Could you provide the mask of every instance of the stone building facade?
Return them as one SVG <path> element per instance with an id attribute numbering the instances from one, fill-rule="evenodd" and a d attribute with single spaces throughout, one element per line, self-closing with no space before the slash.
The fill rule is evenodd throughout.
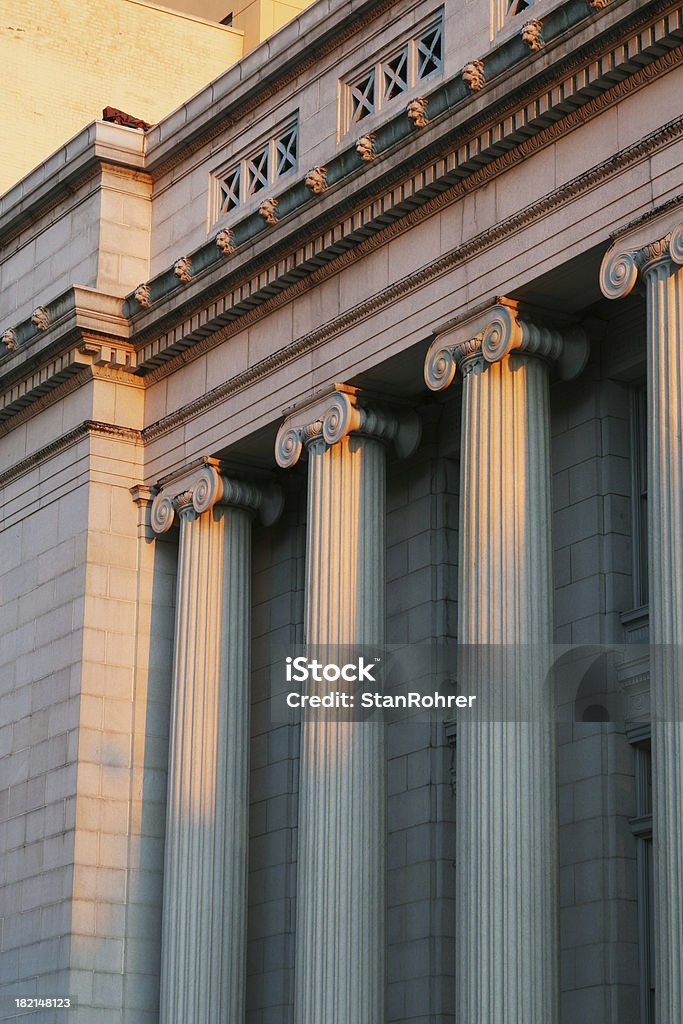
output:
<path id="1" fill-rule="evenodd" d="M 70 997 L 69 1022 L 103 1024 L 675 1024 L 683 1018 L 683 779 L 681 772 L 682 519 L 683 121 L 680 110 L 683 7 L 671 0 L 318 1 L 179 108 L 146 130 L 95 121 L 0 198 L 0 603 L 0 1020 L 26 1019 L 18 998 Z M 505 685 L 481 690 L 475 711 L 352 721 L 273 714 L 274 653 L 303 645 L 446 652 L 448 685 L 470 694 L 488 673 Z M 40 1008 L 40 1021 L 64 1021 L 64 1009 Z"/>

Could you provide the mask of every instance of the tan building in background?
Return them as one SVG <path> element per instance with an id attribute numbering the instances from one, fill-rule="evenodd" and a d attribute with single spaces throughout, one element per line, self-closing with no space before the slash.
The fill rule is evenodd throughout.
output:
<path id="1" fill-rule="evenodd" d="M 0 195 L 100 114 L 105 107 L 115 107 L 149 123 L 156 123 L 308 6 L 311 0 L 282 3 L 275 0 L 254 0 L 249 4 L 219 0 L 198 0 L 160 5 L 139 0 L 61 0 L 57 3 L 42 3 L 35 0 L 11 0 L 0 26 L 0 66 L 6 70 L 0 97 Z"/>

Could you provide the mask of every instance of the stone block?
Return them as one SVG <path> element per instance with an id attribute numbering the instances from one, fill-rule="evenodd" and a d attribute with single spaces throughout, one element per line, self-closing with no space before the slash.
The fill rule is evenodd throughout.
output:
<path id="1" fill-rule="evenodd" d="M 431 865 L 428 861 L 410 864 L 403 868 L 398 868 L 390 872 L 387 879 L 389 905 L 397 905 L 409 903 L 429 898 L 431 887 Z"/>
<path id="2" fill-rule="evenodd" d="M 604 853 L 604 840 L 601 828 L 596 828 L 595 820 L 584 821 L 565 826 L 560 847 L 560 862 L 561 866 L 581 863 L 602 857 Z"/>
<path id="3" fill-rule="evenodd" d="M 630 498 L 622 495 L 608 494 L 603 498 L 604 506 L 604 524 L 607 531 L 626 536 L 630 536 L 632 527 L 631 522 L 632 507 Z"/>
<path id="4" fill-rule="evenodd" d="M 600 426 L 600 421 L 596 419 L 590 419 L 553 437 L 552 452 L 552 466 L 555 473 L 565 470 L 601 453 L 600 445 L 601 441 Z"/>
<path id="5" fill-rule="evenodd" d="M 603 459 L 596 457 L 591 457 L 569 468 L 569 500 L 571 504 L 581 501 L 601 492 L 602 483 L 601 476 Z"/>
<path id="6" fill-rule="evenodd" d="M 573 621 L 576 615 L 576 609 L 580 608 L 583 616 L 599 614 L 604 611 L 604 597 L 602 579 L 596 575 L 591 575 L 590 577 L 578 580 L 565 587 L 559 588 L 555 591 L 554 597 L 555 609 L 555 621 L 560 626 Z"/>
<path id="7" fill-rule="evenodd" d="M 597 495 L 567 507 L 558 509 L 554 514 L 553 523 L 554 547 L 563 547 L 568 544 L 573 544 L 592 536 L 603 532 L 603 511 L 602 500 Z"/>
<path id="8" fill-rule="evenodd" d="M 123 995 L 123 974 L 106 973 L 102 971 L 95 971 L 93 975 L 93 1002 L 95 1006 L 118 1008 L 122 1007 Z"/>
<path id="9" fill-rule="evenodd" d="M 407 767 L 407 783 L 408 789 L 413 789 L 429 785 L 432 780 L 432 752 L 428 747 L 419 751 L 414 752 L 408 755 L 406 759 Z"/>
<path id="10" fill-rule="evenodd" d="M 406 828 L 429 821 L 431 816 L 431 804 L 429 787 L 422 787 L 403 793 L 396 794 L 388 798 L 388 814 L 393 826 L 397 830 Z"/>

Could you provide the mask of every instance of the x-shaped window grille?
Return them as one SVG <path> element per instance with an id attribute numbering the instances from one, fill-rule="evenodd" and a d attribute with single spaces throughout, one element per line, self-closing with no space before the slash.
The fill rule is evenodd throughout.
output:
<path id="1" fill-rule="evenodd" d="M 425 32 L 417 43 L 417 54 L 418 62 L 417 75 L 418 79 L 422 79 L 440 70 L 443 62 L 442 33 L 442 25 L 437 25 Z"/>
<path id="2" fill-rule="evenodd" d="M 374 69 L 368 75 L 350 87 L 352 106 L 352 118 L 353 122 L 357 122 L 375 111 L 375 74 Z"/>
<path id="3" fill-rule="evenodd" d="M 282 133 L 276 141 L 276 176 L 280 176 L 296 168 L 298 134 L 296 125 Z"/>
<path id="4" fill-rule="evenodd" d="M 408 50 L 405 46 L 398 54 L 383 63 L 384 95 L 385 99 L 390 99 L 408 90 Z"/>
<path id="5" fill-rule="evenodd" d="M 220 183 L 220 204 L 222 213 L 226 213 L 240 205 L 240 198 L 241 169 L 238 167 L 228 174 Z"/>
<path id="6" fill-rule="evenodd" d="M 262 151 L 250 158 L 246 161 L 247 170 L 248 194 L 252 195 L 267 187 L 269 183 L 268 176 L 268 165 L 269 147 L 265 147 Z"/>
<path id="7" fill-rule="evenodd" d="M 533 6 L 534 0 L 509 0 L 508 9 L 508 16 L 513 16 Z"/>

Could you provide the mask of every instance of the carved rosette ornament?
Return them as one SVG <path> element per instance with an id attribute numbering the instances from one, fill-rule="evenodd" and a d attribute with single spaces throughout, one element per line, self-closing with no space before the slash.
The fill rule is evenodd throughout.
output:
<path id="1" fill-rule="evenodd" d="M 151 304 L 151 291 L 148 284 L 142 282 L 135 290 L 134 297 L 141 308 L 146 309 L 150 308 Z"/>
<path id="2" fill-rule="evenodd" d="M 534 19 L 524 24 L 521 31 L 522 42 L 533 52 L 537 52 L 543 47 L 544 43 L 542 36 L 542 22 Z"/>
<path id="3" fill-rule="evenodd" d="M 358 153 L 364 161 L 373 161 L 375 154 L 375 134 L 369 134 L 360 137 L 356 142 L 356 148 Z"/>
<path id="4" fill-rule="evenodd" d="M 407 104 L 406 112 L 408 117 L 416 128 L 421 128 L 426 126 L 428 122 L 426 115 L 428 102 L 426 98 L 422 97 L 416 97 Z"/>
<path id="5" fill-rule="evenodd" d="M 267 225 L 272 226 L 278 223 L 278 217 L 276 212 L 278 205 L 278 199 L 271 198 L 264 201 L 259 208 L 259 214 Z"/>
<path id="6" fill-rule="evenodd" d="M 44 306 L 38 306 L 33 312 L 31 316 L 31 322 L 38 330 L 42 332 L 48 329 L 50 322 L 49 314 L 47 308 Z"/>
<path id="7" fill-rule="evenodd" d="M 216 246 L 223 255 L 230 255 L 235 251 L 233 231 L 228 228 L 219 230 L 215 237 Z"/>
<path id="8" fill-rule="evenodd" d="M 481 90 L 485 84 L 485 70 L 483 61 L 479 60 L 475 60 L 467 63 L 463 69 L 462 78 L 471 91 L 474 92 Z"/>
<path id="9" fill-rule="evenodd" d="M 447 341 L 438 336 L 430 347 L 425 362 L 424 375 L 427 386 L 434 391 L 446 390 L 452 383 L 458 369 L 465 375 L 491 364 L 499 362 L 512 353 L 534 356 L 554 363 L 559 376 L 564 380 L 574 379 L 582 370 L 588 358 L 589 348 L 587 336 L 581 328 L 574 326 L 558 328 L 546 325 L 538 325 L 522 318 L 515 302 L 500 302 L 485 313 L 464 324 Z"/>
<path id="10" fill-rule="evenodd" d="M 174 265 L 174 274 L 181 282 L 186 283 L 192 280 L 192 263 L 190 258 L 186 256 L 177 259 Z"/>
<path id="11" fill-rule="evenodd" d="M 366 399 L 353 389 L 338 389 L 330 396 L 312 405 L 313 412 L 309 421 L 294 424 L 291 417 L 283 423 L 276 438 L 275 451 L 276 461 L 281 468 L 290 468 L 297 463 L 304 449 L 332 447 L 350 434 L 357 434 L 393 443 L 399 456 L 406 457 L 416 448 L 420 437 L 420 426 L 417 414 L 410 410 L 393 411 L 367 404 Z"/>
<path id="12" fill-rule="evenodd" d="M 14 328 L 10 328 L 4 332 L 1 339 L 0 339 L 9 351 L 12 352 L 16 350 L 16 331 Z"/>
<path id="13" fill-rule="evenodd" d="M 318 195 L 323 193 L 327 186 L 327 178 L 328 170 L 326 166 L 315 165 L 307 174 L 305 180 L 305 184 L 314 194 Z"/>

